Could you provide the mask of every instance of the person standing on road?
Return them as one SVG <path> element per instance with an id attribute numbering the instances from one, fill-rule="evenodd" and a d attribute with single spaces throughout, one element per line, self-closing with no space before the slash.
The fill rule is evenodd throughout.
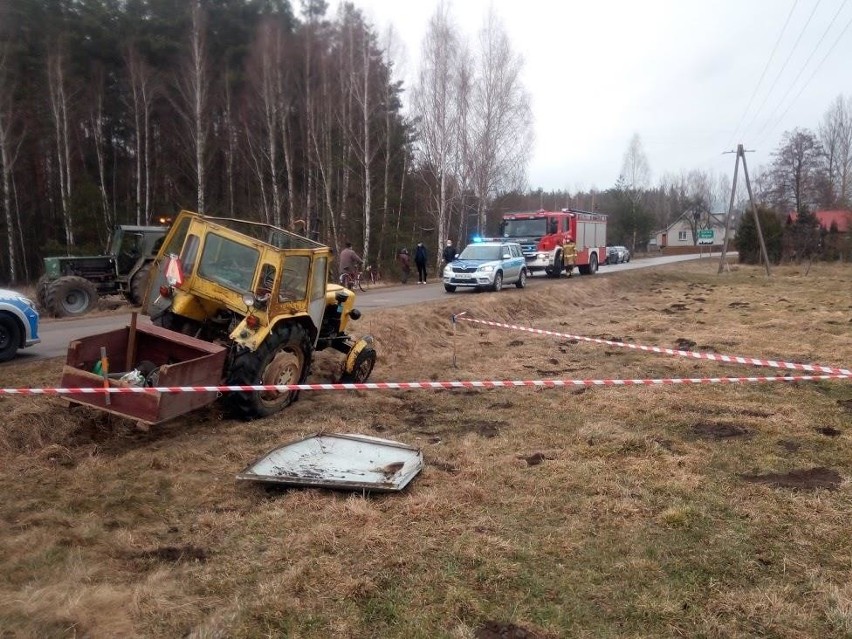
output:
<path id="1" fill-rule="evenodd" d="M 339 258 L 339 265 L 341 273 L 346 273 L 352 276 L 354 276 L 358 267 L 362 265 L 363 261 L 359 255 L 353 250 L 351 242 L 346 242 L 345 247 L 341 252 Z"/>
<path id="2" fill-rule="evenodd" d="M 418 284 L 426 284 L 426 275 L 427 253 L 426 248 L 422 242 L 418 242 L 415 252 L 414 260 L 418 270 Z"/>
<path id="3" fill-rule="evenodd" d="M 398 256 L 398 260 L 401 268 L 401 280 L 402 284 L 406 284 L 410 273 L 410 256 L 407 248 L 402 248 Z"/>
<path id="4" fill-rule="evenodd" d="M 445 266 L 454 261 L 456 256 L 456 250 L 453 244 L 451 239 L 446 240 L 446 245 L 443 251 L 442 256 L 444 264 L 442 265 Z"/>

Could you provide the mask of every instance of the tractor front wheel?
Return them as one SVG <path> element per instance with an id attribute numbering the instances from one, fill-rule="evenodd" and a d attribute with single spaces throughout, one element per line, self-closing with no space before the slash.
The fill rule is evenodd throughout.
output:
<path id="1" fill-rule="evenodd" d="M 376 360 L 376 351 L 371 347 L 366 347 L 358 353 L 354 363 L 353 370 L 349 373 L 344 372 L 340 379 L 341 383 L 362 383 L 367 381 L 374 367 Z"/>
<path id="2" fill-rule="evenodd" d="M 255 351 L 248 351 L 237 354 L 228 375 L 227 385 L 280 385 L 304 383 L 309 373 L 312 354 L 312 346 L 310 338 L 304 328 L 300 324 L 291 323 L 276 328 Z M 297 399 L 299 391 L 288 391 L 280 392 L 274 391 L 232 392 L 226 396 L 228 404 L 237 416 L 247 419 L 267 417 L 285 408 Z"/>
<path id="3" fill-rule="evenodd" d="M 40 310 L 47 311 L 46 296 L 50 281 L 49 277 L 45 274 L 40 277 L 36 285 L 36 297 Z"/>
<path id="4" fill-rule="evenodd" d="M 50 283 L 47 288 L 45 295 L 45 306 L 48 312 L 57 317 L 75 317 L 84 315 L 96 307 L 98 300 L 98 293 L 95 284 L 84 278 L 76 276 L 64 276 Z"/>

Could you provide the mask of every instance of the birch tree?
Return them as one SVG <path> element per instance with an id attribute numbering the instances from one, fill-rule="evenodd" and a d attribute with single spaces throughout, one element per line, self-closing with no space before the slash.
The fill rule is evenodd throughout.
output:
<path id="1" fill-rule="evenodd" d="M 281 35 L 273 21 L 267 20 L 260 27 L 255 47 L 252 71 L 250 75 L 252 89 L 254 94 L 250 103 L 253 107 L 254 116 L 251 123 L 247 123 L 246 130 L 248 136 L 254 138 L 250 143 L 250 149 L 255 155 L 253 162 L 264 205 L 264 218 L 267 223 L 280 225 L 281 215 L 281 176 L 279 166 L 279 130 L 281 122 L 280 88 Z M 269 196 L 265 195 L 268 186 Z"/>
<path id="2" fill-rule="evenodd" d="M 65 55 L 60 51 L 56 50 L 49 54 L 47 59 L 48 69 L 48 90 L 50 109 L 53 121 L 56 147 L 56 158 L 59 177 L 60 197 L 60 203 L 65 234 L 66 247 L 74 246 L 74 227 L 71 208 L 72 182 L 71 165 L 71 142 L 69 105 L 70 99 L 67 86 L 65 64 Z"/>
<path id="3" fill-rule="evenodd" d="M 421 55 L 421 69 L 413 92 L 412 109 L 419 124 L 418 149 L 423 167 L 435 180 L 432 195 L 437 232 L 436 259 L 440 259 L 441 248 L 447 236 L 450 212 L 450 192 L 454 154 L 457 141 L 457 105 L 453 95 L 458 69 L 457 53 L 461 42 L 455 26 L 450 22 L 449 7 L 443 1 L 438 6 L 428 24 Z"/>
<path id="4" fill-rule="evenodd" d="M 12 210 L 12 174 L 17 159 L 18 145 L 13 130 L 14 126 L 15 106 L 13 101 L 14 87 L 11 77 L 8 50 L 4 45 L 0 50 L 0 188 L 2 188 L 2 199 L 4 219 L 6 227 L 7 240 L 8 278 L 11 283 L 17 283 L 18 276 L 17 269 L 16 247 L 14 240 L 16 227 Z"/>
<path id="5" fill-rule="evenodd" d="M 532 147 L 532 116 L 528 95 L 522 83 L 523 59 L 512 50 L 510 38 L 492 8 L 479 35 L 479 61 L 472 102 L 474 139 L 472 147 L 473 182 L 478 202 L 477 216 L 479 228 L 484 230 L 486 209 L 489 200 L 501 190 L 520 189 L 523 185 L 525 173 Z"/>
<path id="6" fill-rule="evenodd" d="M 846 100 L 839 95 L 824 116 L 818 130 L 818 135 L 824 154 L 827 193 L 822 197 L 828 205 L 848 206 L 852 198 L 852 98 Z"/>
<path id="7" fill-rule="evenodd" d="M 345 15 L 343 28 L 351 62 L 349 81 L 349 89 L 358 113 L 353 113 L 351 125 L 348 129 L 352 148 L 361 171 L 363 200 L 362 217 L 363 238 L 362 253 L 365 260 L 370 253 L 373 205 L 373 165 L 377 151 L 373 121 L 380 105 L 373 89 L 373 77 L 379 70 L 374 60 L 374 34 L 364 23 L 360 13 L 350 12 Z"/>
<path id="8" fill-rule="evenodd" d="M 196 184 L 197 208 L 202 214 L 205 210 L 206 170 L 208 147 L 210 81 L 206 48 L 206 17 L 201 6 L 200 0 L 193 0 L 191 6 L 191 24 L 189 40 L 189 54 L 183 69 L 177 80 L 177 90 L 180 98 L 174 106 L 184 125 L 193 153 L 192 159 Z"/>
<path id="9" fill-rule="evenodd" d="M 135 48 L 131 47 L 126 53 L 125 60 L 130 86 L 130 106 L 132 111 L 134 124 L 135 186 L 136 199 L 135 203 L 136 225 L 149 224 L 151 220 L 151 196 L 150 121 L 154 95 L 152 71 Z"/>

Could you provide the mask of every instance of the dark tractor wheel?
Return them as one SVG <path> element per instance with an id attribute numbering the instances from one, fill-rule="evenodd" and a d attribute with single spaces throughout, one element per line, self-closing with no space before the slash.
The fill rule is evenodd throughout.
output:
<path id="1" fill-rule="evenodd" d="M 374 367 L 376 360 L 376 350 L 370 347 L 366 347 L 357 355 L 352 373 L 345 373 L 341 376 L 340 383 L 362 383 L 367 381 Z"/>
<path id="2" fill-rule="evenodd" d="M 522 268 L 519 275 L 518 279 L 515 284 L 516 288 L 522 289 L 526 287 L 527 274 L 525 269 Z"/>
<path id="3" fill-rule="evenodd" d="M 446 292 L 450 293 L 454 293 L 457 289 L 457 287 L 453 285 L 445 284 L 444 287 Z"/>
<path id="4" fill-rule="evenodd" d="M 14 357 L 21 343 L 21 334 L 19 326 L 15 318 L 8 314 L 0 314 L 0 362 L 4 362 L 8 361 Z"/>
<path id="5" fill-rule="evenodd" d="M 40 310 L 47 312 L 47 306 L 46 301 L 47 291 L 50 281 L 47 275 L 42 275 L 39 279 L 36 285 L 36 297 Z"/>
<path id="6" fill-rule="evenodd" d="M 84 315 L 92 310 L 97 306 L 98 294 L 95 284 L 81 277 L 75 276 L 64 276 L 50 283 L 47 289 L 45 297 L 45 306 L 48 312 L 57 317 L 75 317 Z"/>
<path id="7" fill-rule="evenodd" d="M 147 287 L 148 280 L 151 272 L 153 263 L 149 262 L 140 268 L 133 276 L 129 285 L 129 292 L 128 301 L 132 304 L 138 306 L 143 303 Z"/>
<path id="8" fill-rule="evenodd" d="M 236 355 L 228 377 L 227 385 L 258 385 L 301 384 L 305 381 L 309 373 L 312 351 L 311 341 L 305 329 L 299 324 L 292 323 L 276 328 L 254 352 L 248 351 Z M 278 392 L 274 391 L 257 391 L 255 392 L 233 392 L 226 395 L 227 402 L 236 415 L 245 419 L 263 418 L 274 414 L 296 401 L 299 391 Z"/>
<path id="9" fill-rule="evenodd" d="M 495 292 L 498 292 L 502 290 L 503 280 L 503 275 L 501 271 L 498 271 L 495 275 L 494 281 L 490 289 Z"/>

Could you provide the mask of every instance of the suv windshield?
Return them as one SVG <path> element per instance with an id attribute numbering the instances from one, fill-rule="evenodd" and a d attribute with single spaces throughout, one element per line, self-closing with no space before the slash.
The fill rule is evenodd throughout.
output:
<path id="1" fill-rule="evenodd" d="M 211 232 L 206 238 L 198 270 L 200 276 L 237 291 L 242 292 L 248 292 L 252 290 L 252 284 L 259 258 L 259 251 L 251 247 L 240 244 Z"/>
<path id="2" fill-rule="evenodd" d="M 507 220 L 503 221 L 503 237 L 540 237 L 547 234 L 547 220 L 543 217 L 538 218 Z"/>
<path id="3" fill-rule="evenodd" d="M 502 246 L 484 245 L 478 245 L 474 244 L 466 247 L 459 256 L 459 259 L 466 260 L 500 260 L 502 256 Z"/>

